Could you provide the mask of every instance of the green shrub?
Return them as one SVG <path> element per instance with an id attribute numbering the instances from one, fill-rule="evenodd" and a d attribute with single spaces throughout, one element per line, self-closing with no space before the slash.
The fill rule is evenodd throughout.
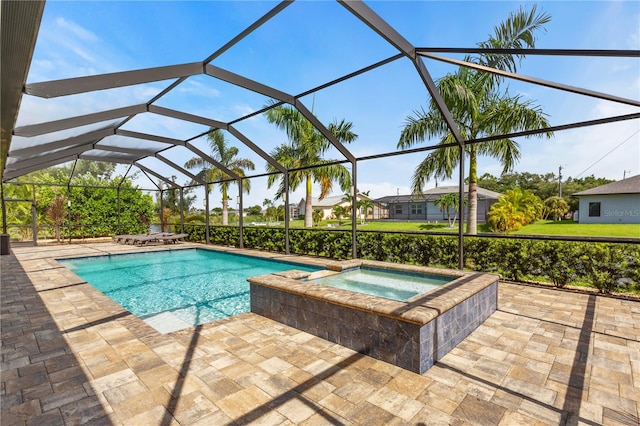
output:
<path id="1" fill-rule="evenodd" d="M 618 283 L 626 275 L 627 263 L 624 259 L 624 255 L 622 247 L 610 244 L 590 244 L 581 257 L 585 274 L 592 286 L 596 288 L 602 293 L 610 293 L 617 289 Z"/>
<path id="2" fill-rule="evenodd" d="M 591 242 L 582 242 L 504 238 L 472 237 L 464 236 L 465 269 L 500 274 L 506 279 L 517 281 L 536 281 L 547 280 L 557 287 L 561 287 L 586 281 L 604 293 L 620 290 L 627 291 L 640 291 L 640 245 Z M 437 235 L 421 233 L 383 232 L 364 232 L 357 233 L 357 254 L 359 258 L 397 263 L 414 264 L 435 267 L 458 268 L 458 235 Z M 336 259 L 350 259 L 352 252 L 352 235 L 349 230 L 290 229 L 290 253 Z M 248 227 L 243 230 L 244 247 L 277 252 L 285 252 L 285 233 L 282 227 Z M 230 226 L 210 226 L 210 240 L 212 244 L 239 246 L 239 228 Z M 185 225 L 188 241 L 205 241 L 203 225 Z"/>
<path id="3" fill-rule="evenodd" d="M 583 270 L 579 254 L 585 250 L 585 244 L 581 243 L 556 241 L 537 241 L 536 246 L 540 264 L 542 275 L 550 280 L 555 286 L 560 288 L 575 280 L 580 272 Z"/>

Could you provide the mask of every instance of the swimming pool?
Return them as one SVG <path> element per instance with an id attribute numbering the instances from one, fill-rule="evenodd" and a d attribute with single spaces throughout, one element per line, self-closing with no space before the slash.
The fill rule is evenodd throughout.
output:
<path id="1" fill-rule="evenodd" d="M 422 274 L 367 268 L 358 268 L 341 272 L 326 271 L 330 274 L 319 272 L 323 275 L 315 279 L 313 273 L 306 279 L 312 283 L 348 290 L 399 301 L 407 301 L 413 297 L 430 291 L 454 280 L 456 277 L 429 274 Z"/>
<path id="2" fill-rule="evenodd" d="M 293 269 L 311 272 L 320 268 L 307 265 L 202 249 L 186 249 L 57 260 L 74 273 L 136 316 L 145 320 L 161 332 L 165 332 L 209 322 L 250 311 L 250 302 L 248 277 L 285 271 Z"/>

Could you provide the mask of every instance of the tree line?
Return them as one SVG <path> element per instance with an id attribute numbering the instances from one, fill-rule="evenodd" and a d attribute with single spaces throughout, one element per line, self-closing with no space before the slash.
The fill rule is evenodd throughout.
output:
<path id="1" fill-rule="evenodd" d="M 14 183 L 4 183 L 2 189 L 6 207 L 6 219 L 12 239 L 27 240 L 34 238 L 32 224 L 34 209 L 38 230 L 39 238 L 54 238 L 91 237 L 109 235 L 120 233 L 143 233 L 148 231 L 150 224 L 155 222 L 157 214 L 152 195 L 145 194 L 134 184 L 135 174 L 127 177 L 114 175 L 115 164 L 80 160 L 72 164 L 46 169 L 29 174 L 28 183 L 26 178 L 20 178 Z"/>
<path id="2" fill-rule="evenodd" d="M 568 177 L 566 180 L 559 182 L 557 175 L 553 173 L 539 174 L 524 172 L 519 173 L 514 172 L 512 173 L 505 173 L 498 177 L 485 173 L 478 180 L 478 185 L 485 189 L 500 193 L 505 193 L 509 190 L 516 188 L 527 190 L 531 192 L 542 200 L 557 196 L 561 193 L 563 199 L 568 203 L 568 211 L 574 211 L 578 209 L 578 199 L 572 194 L 613 182 L 613 180 L 602 178 L 598 178 L 593 175 L 581 178 L 576 178 Z"/>

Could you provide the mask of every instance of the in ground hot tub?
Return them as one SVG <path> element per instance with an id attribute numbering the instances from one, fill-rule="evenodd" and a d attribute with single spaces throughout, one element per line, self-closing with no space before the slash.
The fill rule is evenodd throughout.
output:
<path id="1" fill-rule="evenodd" d="M 251 311 L 414 372 L 422 374 L 480 325 L 497 307 L 497 275 L 456 271 L 362 260 L 328 263 L 328 270 L 315 272 L 290 271 L 250 278 Z M 373 270 L 392 274 L 392 279 L 401 282 L 420 281 L 426 276 L 436 277 L 439 285 L 434 289 L 400 300 L 357 292 L 327 285 L 324 281 L 340 280 L 340 272 L 353 273 L 362 271 Z M 385 286 L 383 282 L 375 282 L 375 286 Z M 392 288 L 407 286 L 396 283 Z"/>

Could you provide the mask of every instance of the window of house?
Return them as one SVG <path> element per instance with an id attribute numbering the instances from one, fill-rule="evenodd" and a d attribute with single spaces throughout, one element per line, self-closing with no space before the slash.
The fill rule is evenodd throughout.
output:
<path id="1" fill-rule="evenodd" d="M 601 215 L 601 203 L 599 202 L 590 202 L 589 205 L 589 217 L 600 217 Z"/>
<path id="2" fill-rule="evenodd" d="M 411 204 L 411 215 L 422 215 L 423 213 L 423 204 Z"/>
<path id="3" fill-rule="evenodd" d="M 402 214 L 403 213 L 403 209 L 401 204 L 396 204 L 394 210 L 395 214 L 398 215 Z"/>

